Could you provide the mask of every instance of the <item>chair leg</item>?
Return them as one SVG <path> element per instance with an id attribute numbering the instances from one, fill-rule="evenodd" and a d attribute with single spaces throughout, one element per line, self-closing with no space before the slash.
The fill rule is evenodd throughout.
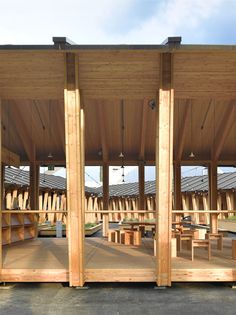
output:
<path id="1" fill-rule="evenodd" d="M 211 245 L 209 240 L 208 251 L 208 260 L 212 259 L 211 258 Z"/>

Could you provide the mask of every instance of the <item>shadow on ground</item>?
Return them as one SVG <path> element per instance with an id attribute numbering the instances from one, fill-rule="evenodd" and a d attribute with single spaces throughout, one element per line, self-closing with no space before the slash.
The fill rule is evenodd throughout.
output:
<path id="1" fill-rule="evenodd" d="M 65 315 L 72 314 L 107 314 L 111 315 L 116 314 L 175 314 L 235 314 L 236 302 L 235 296 L 236 292 L 228 284 L 216 283 L 205 284 L 205 283 L 186 284 L 176 283 L 170 288 L 159 290 L 154 289 L 155 283 L 104 283 L 89 283 L 89 290 L 77 290 L 73 288 L 69 288 L 67 284 L 50 284 L 18 283 L 12 289 L 4 290 L 0 290 L 0 315 L 22 314 L 61 314 Z"/>

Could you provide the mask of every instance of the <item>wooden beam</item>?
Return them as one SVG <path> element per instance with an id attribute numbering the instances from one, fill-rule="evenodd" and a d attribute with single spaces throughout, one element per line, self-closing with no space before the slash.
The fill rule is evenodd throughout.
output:
<path id="1" fill-rule="evenodd" d="M 176 159 L 177 161 L 181 161 L 182 156 L 184 147 L 184 145 L 187 133 L 187 129 L 188 123 L 190 120 L 191 110 L 190 101 L 189 99 L 186 101 L 184 115 L 179 132 L 178 137 L 178 146 L 176 155 Z"/>
<path id="2" fill-rule="evenodd" d="M 156 183 L 156 223 L 157 227 L 156 240 L 156 266 L 157 286 L 171 286 L 171 226 L 172 204 L 172 192 L 173 142 L 173 121 L 174 99 L 174 95 L 172 75 L 172 57 L 171 53 L 164 53 L 161 56 L 160 81 L 159 98 L 159 105 L 156 117 L 156 172 L 157 176 Z"/>
<path id="3" fill-rule="evenodd" d="M 102 148 L 102 152 L 103 162 L 108 162 L 109 156 L 109 152 L 107 143 L 107 139 L 105 126 L 105 122 L 103 110 L 102 103 L 100 102 L 98 102 L 97 107 L 97 111 L 98 119 L 100 134 Z"/>
<path id="4" fill-rule="evenodd" d="M 226 109 L 221 122 L 218 129 L 213 143 L 212 150 L 212 160 L 216 161 L 218 160 L 222 150 L 223 146 L 228 135 L 235 121 L 235 117 L 234 113 L 235 107 L 235 100 L 231 100 Z"/>
<path id="5" fill-rule="evenodd" d="M 65 87 L 64 91 L 65 111 L 65 123 L 66 145 L 66 158 L 67 180 L 67 195 L 68 217 L 68 231 L 69 261 L 69 280 L 70 286 L 84 286 L 84 243 L 83 239 L 84 231 L 84 222 L 82 206 L 83 206 L 82 195 L 81 153 L 81 131 L 80 108 L 80 100 L 78 80 L 78 59 L 75 53 L 66 53 L 65 58 Z"/>
<path id="6" fill-rule="evenodd" d="M 148 100 L 146 99 L 145 98 L 143 103 L 142 110 L 142 121 L 140 131 L 141 132 L 140 139 L 141 139 L 140 143 L 139 160 L 145 160 L 145 148 L 146 132 L 147 122 L 148 104 Z"/>

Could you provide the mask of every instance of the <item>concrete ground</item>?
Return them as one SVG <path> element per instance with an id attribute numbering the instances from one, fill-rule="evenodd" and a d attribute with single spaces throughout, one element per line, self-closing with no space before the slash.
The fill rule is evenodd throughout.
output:
<path id="1" fill-rule="evenodd" d="M 22 284 L 17 284 L 13 289 L 0 289 L 0 315 L 47 314 L 77 314 L 81 315 L 86 314 L 90 315 L 97 314 L 106 315 L 130 314 L 134 315 L 139 314 L 176 314 L 199 314 L 236 314 L 236 290 L 232 289 L 226 284 L 174 284 L 172 288 L 161 290 L 154 290 L 154 284 L 123 284 L 119 283 L 99 284 L 89 284 L 89 290 L 77 290 L 61 284 L 39 284 L 26 283 Z"/>

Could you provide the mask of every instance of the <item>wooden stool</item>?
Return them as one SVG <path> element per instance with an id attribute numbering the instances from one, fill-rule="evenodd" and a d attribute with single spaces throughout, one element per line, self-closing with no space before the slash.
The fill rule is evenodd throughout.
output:
<path id="1" fill-rule="evenodd" d="M 117 229 L 116 231 L 115 229 L 115 243 L 120 243 L 120 235 L 121 231 Z"/>
<path id="2" fill-rule="evenodd" d="M 182 241 L 188 241 L 188 249 L 191 249 L 191 242 L 193 238 L 193 235 L 191 234 L 178 234 L 176 235 L 177 243 L 177 250 L 180 251 L 182 250 Z"/>
<path id="3" fill-rule="evenodd" d="M 209 238 L 208 240 L 201 240 L 203 239 L 199 240 L 193 239 L 191 242 L 191 259 L 193 262 L 194 258 L 194 248 L 199 247 L 208 249 L 208 260 L 212 259 L 211 258 L 211 249 L 210 242 Z"/>
<path id="4" fill-rule="evenodd" d="M 210 233 L 206 233 L 205 238 L 206 239 L 213 240 L 217 240 L 217 248 L 218 250 L 222 250 L 223 248 L 223 236 L 222 234 Z"/>
<path id="5" fill-rule="evenodd" d="M 123 230 L 120 231 L 120 236 L 119 243 L 121 244 L 125 244 L 125 231 Z"/>
<path id="6" fill-rule="evenodd" d="M 141 231 L 133 231 L 133 245 L 140 246 L 141 244 Z"/>
<path id="7" fill-rule="evenodd" d="M 236 239 L 232 239 L 232 259 L 235 260 L 236 260 Z"/>
<path id="8" fill-rule="evenodd" d="M 124 236 L 125 234 L 124 239 L 125 237 L 124 244 L 127 245 L 133 245 L 134 233 L 132 230 L 125 230 L 124 233 L 125 231 Z"/>
<path id="9" fill-rule="evenodd" d="M 108 242 L 115 242 L 115 231 L 113 230 L 108 230 Z"/>

